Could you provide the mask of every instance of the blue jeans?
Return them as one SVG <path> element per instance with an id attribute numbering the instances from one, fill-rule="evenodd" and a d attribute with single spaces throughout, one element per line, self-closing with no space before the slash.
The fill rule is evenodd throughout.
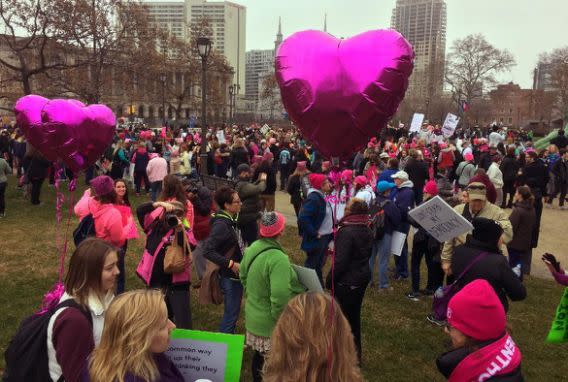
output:
<path id="1" fill-rule="evenodd" d="M 318 277 L 322 286 L 324 285 L 323 281 L 322 270 L 326 258 L 326 254 L 329 243 L 332 238 L 332 234 L 322 236 L 319 240 L 316 248 L 310 251 L 306 251 L 307 257 L 305 263 L 305 267 L 315 270 Z"/>
<path id="2" fill-rule="evenodd" d="M 372 254 L 369 262 L 371 270 L 371 285 L 373 283 L 375 264 L 378 258 L 379 275 L 378 280 L 378 288 L 389 288 L 388 266 L 390 257 L 391 234 L 385 233 L 382 239 L 378 241 L 374 241 L 372 249 Z"/>
<path id="3" fill-rule="evenodd" d="M 117 296 L 125 291 L 125 257 L 126 253 L 127 243 L 125 243 L 125 244 L 118 252 L 118 261 L 117 265 L 120 273 L 119 274 L 117 278 L 116 293 Z"/>
<path id="4" fill-rule="evenodd" d="M 224 312 L 219 331 L 223 333 L 234 334 L 237 321 L 239 317 L 242 297 L 243 293 L 243 287 L 240 280 L 236 280 L 225 277 L 220 277 L 220 284 L 222 292 L 224 296 Z"/>
<path id="5" fill-rule="evenodd" d="M 152 182 L 150 186 L 151 186 L 151 199 L 154 203 L 157 200 L 158 196 L 162 189 L 162 181 L 155 181 L 157 182 Z"/>

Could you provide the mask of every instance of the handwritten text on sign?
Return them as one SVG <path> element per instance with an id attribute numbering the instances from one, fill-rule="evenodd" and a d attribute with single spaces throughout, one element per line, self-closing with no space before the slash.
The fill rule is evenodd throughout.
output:
<path id="1" fill-rule="evenodd" d="M 214 382 L 224 382 L 225 369 L 227 354 L 227 344 L 193 340 L 189 341 L 186 339 L 172 339 L 167 354 L 183 375 L 186 381 L 193 381 L 200 378 L 208 379 Z"/>
<path id="2" fill-rule="evenodd" d="M 471 223 L 458 213 L 438 195 L 419 206 L 409 212 L 409 215 L 423 228 L 437 240 L 441 242 L 447 241 L 473 229 Z"/>

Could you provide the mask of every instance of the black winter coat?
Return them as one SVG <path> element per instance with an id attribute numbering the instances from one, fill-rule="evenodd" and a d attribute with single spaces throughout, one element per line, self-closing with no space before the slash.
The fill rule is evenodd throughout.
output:
<path id="1" fill-rule="evenodd" d="M 335 254 L 334 275 L 333 280 L 336 285 L 351 286 L 360 286 L 367 285 L 370 280 L 371 274 L 369 266 L 369 260 L 371 255 L 373 240 L 373 234 L 369 226 L 369 215 L 348 215 L 341 220 L 337 234 L 335 244 Z M 326 284 L 330 289 L 332 282 L 332 276 L 331 271 L 327 277 Z"/>
<path id="2" fill-rule="evenodd" d="M 509 218 L 513 228 L 513 238 L 507 245 L 507 247 L 519 251 L 529 251 L 532 246 L 532 239 L 533 229 L 536 223 L 536 214 L 533 205 L 528 201 L 521 201 L 516 203 Z"/>
<path id="3" fill-rule="evenodd" d="M 452 274 L 457 278 L 474 259 L 482 252 L 487 252 L 486 256 L 473 265 L 457 284 L 458 290 L 461 290 L 464 286 L 477 279 L 484 279 L 491 284 L 504 307 L 505 311 L 508 311 L 508 297 L 513 301 L 519 301 L 526 298 L 526 288 L 512 270 L 509 265 L 506 257 L 499 253 L 497 248 L 475 239 L 471 235 L 466 238 L 466 243 L 455 248 L 451 266 Z"/>
<path id="4" fill-rule="evenodd" d="M 513 182 L 517 178 L 517 174 L 520 168 L 520 164 L 515 157 L 506 156 L 502 161 L 501 166 L 500 164 L 500 169 L 503 175 L 503 182 Z"/>
<path id="5" fill-rule="evenodd" d="M 265 190 L 266 186 L 265 182 L 258 181 L 254 184 L 247 180 L 239 180 L 236 184 L 235 188 L 238 193 L 242 203 L 241 210 L 239 214 L 238 221 L 239 224 L 246 224 L 257 220 L 260 216 L 261 209 L 260 194 Z"/>
<path id="6" fill-rule="evenodd" d="M 249 162 L 249 155 L 248 150 L 247 150 L 243 147 L 238 147 L 234 149 L 233 149 L 231 153 L 230 158 L 231 168 L 235 169 L 241 164 L 248 164 Z"/>
<path id="7" fill-rule="evenodd" d="M 32 155 L 29 166 L 27 170 L 27 175 L 30 180 L 34 180 L 45 179 L 47 175 L 48 170 L 52 163 L 39 155 Z"/>
<path id="8" fill-rule="evenodd" d="M 203 256 L 220 267 L 219 272 L 220 276 L 238 279 L 238 275 L 229 269 L 229 260 L 240 263 L 242 259 L 242 253 L 239 241 L 242 243 L 242 238 L 239 238 L 240 234 L 237 228 L 236 221 L 230 218 L 226 212 L 220 210 L 211 220 L 211 230 L 209 236 L 203 243 Z M 226 257 L 227 253 L 234 248 L 234 252 L 230 258 Z"/>
<path id="9" fill-rule="evenodd" d="M 568 161 L 565 160 L 561 158 L 557 160 L 556 160 L 554 164 L 552 165 L 551 172 L 552 173 L 556 176 L 556 182 L 560 184 L 564 184 L 568 183 Z"/>
<path id="10" fill-rule="evenodd" d="M 429 178 L 429 173 L 428 166 L 426 162 L 417 160 L 413 158 L 410 158 L 407 163 L 405 169 L 409 176 L 409 180 L 413 182 L 413 189 L 422 192 L 424 186 L 426 182 Z"/>
<path id="11" fill-rule="evenodd" d="M 549 178 L 547 169 L 543 162 L 539 159 L 535 160 L 537 161 L 531 163 L 527 163 L 523 170 L 523 176 L 522 183 L 526 184 L 531 190 L 535 198 L 540 198 L 546 195 L 546 186 L 548 183 Z"/>

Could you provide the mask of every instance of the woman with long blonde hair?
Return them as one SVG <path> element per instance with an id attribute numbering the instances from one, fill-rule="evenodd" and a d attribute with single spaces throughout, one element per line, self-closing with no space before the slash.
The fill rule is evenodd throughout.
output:
<path id="1" fill-rule="evenodd" d="M 105 323 L 100 344 L 92 354 L 89 364 L 87 380 L 93 382 L 154 382 L 161 381 L 184 382 L 183 377 L 177 368 L 164 353 L 168 349 L 170 333 L 176 327 L 168 318 L 167 310 L 163 294 L 157 290 L 137 290 L 123 293 L 112 302 L 106 313 Z"/>
<path id="2" fill-rule="evenodd" d="M 273 331 L 271 341 L 271 350 L 266 359 L 264 370 L 264 382 L 294 382 L 298 381 L 313 382 L 359 382 L 363 380 L 358 364 L 356 349 L 350 327 L 338 304 L 333 306 L 333 315 L 330 323 L 330 315 L 332 300 L 328 294 L 312 292 L 308 292 L 297 296 L 290 300 L 280 317 Z"/>

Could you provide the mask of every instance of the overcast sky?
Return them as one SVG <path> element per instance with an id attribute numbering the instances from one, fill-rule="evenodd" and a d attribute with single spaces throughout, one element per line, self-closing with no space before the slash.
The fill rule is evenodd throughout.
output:
<path id="1" fill-rule="evenodd" d="M 447 8 L 447 53 L 454 40 L 475 33 L 483 33 L 489 42 L 498 48 L 511 50 L 518 64 L 510 72 L 499 77 L 502 82 L 514 81 L 524 87 L 532 87 L 532 71 L 535 66 L 539 54 L 563 46 L 568 46 L 568 0 L 446 0 Z M 292 33 L 307 29 L 323 29 L 324 14 L 327 13 L 327 26 L 328 32 L 338 37 L 348 37 L 370 29 L 390 28 L 390 18 L 397 0 L 235 0 L 234 2 L 247 6 L 247 50 L 273 48 L 279 15 L 281 16 L 284 38 Z"/>

